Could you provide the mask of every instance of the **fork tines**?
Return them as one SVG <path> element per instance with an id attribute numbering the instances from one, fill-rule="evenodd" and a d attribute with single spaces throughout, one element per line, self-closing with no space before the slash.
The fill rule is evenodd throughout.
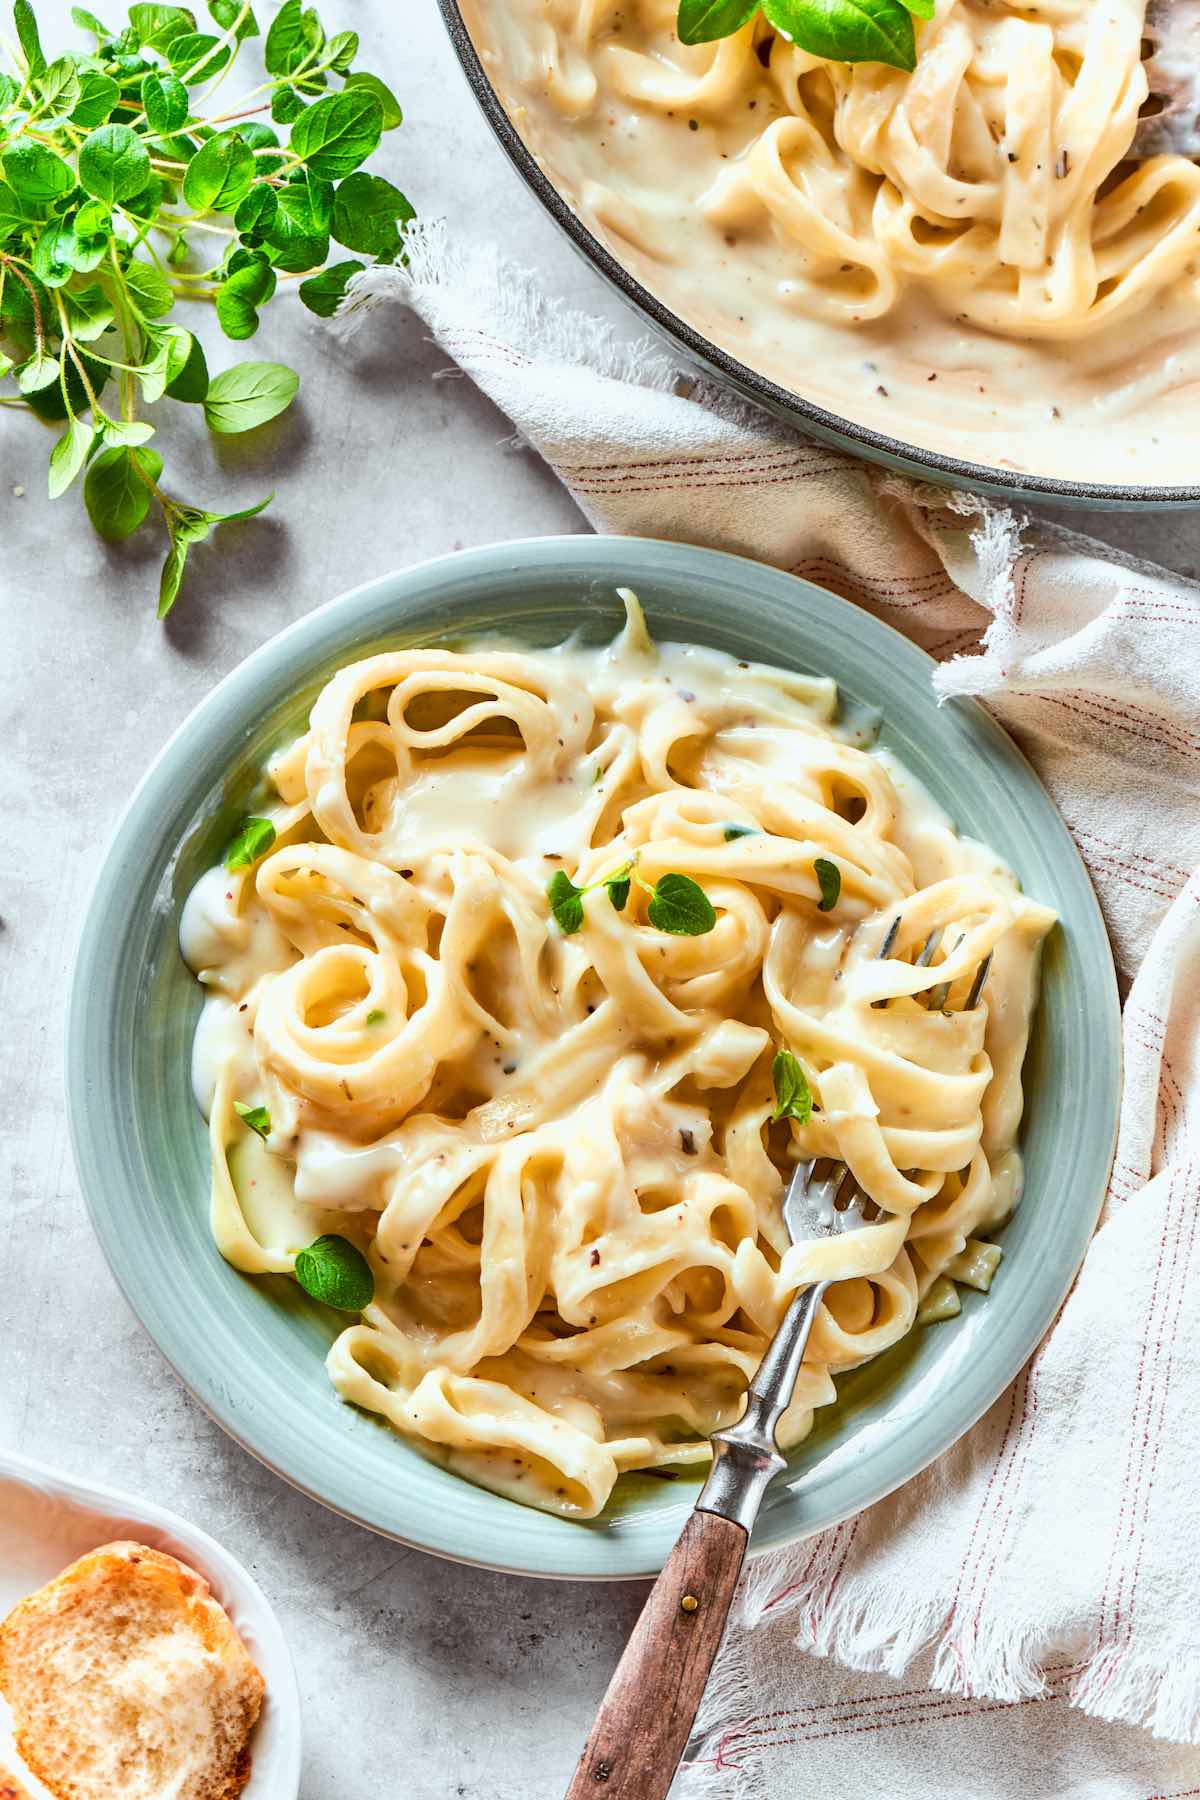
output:
<path id="1" fill-rule="evenodd" d="M 990 951 L 978 966 L 962 1010 L 971 1011 L 977 1006 L 990 970 L 993 955 Z M 929 967 L 941 941 L 944 928 L 939 926 L 929 933 L 914 963 L 915 967 Z M 944 1011 L 950 988 L 950 982 L 941 982 L 929 991 L 927 1002 L 930 1011 Z M 878 954 L 880 960 L 888 958 L 895 943 L 901 922 L 898 914 L 889 927 Z M 889 1004 L 887 998 L 872 1003 L 876 1008 L 883 1009 Z M 963 940 L 961 935 L 953 948 L 957 949 Z"/>

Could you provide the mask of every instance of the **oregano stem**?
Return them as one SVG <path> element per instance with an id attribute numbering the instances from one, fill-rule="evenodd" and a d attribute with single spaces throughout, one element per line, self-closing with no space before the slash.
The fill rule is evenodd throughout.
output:
<path id="1" fill-rule="evenodd" d="M 114 308 L 120 327 L 123 346 L 126 357 L 132 359 L 134 351 L 134 333 L 131 321 L 127 287 L 121 270 L 114 240 L 110 245 L 110 260 L 112 265 L 114 289 L 112 296 Z M 134 377 L 132 373 L 122 373 L 118 383 L 123 418 L 128 421 L 134 417 Z"/>
<path id="2" fill-rule="evenodd" d="M 68 415 L 73 422 L 76 416 L 70 399 L 66 368 L 66 357 L 71 341 L 65 305 L 60 291 L 55 290 L 54 297 L 59 315 L 63 344 L 59 359 L 59 383 L 64 403 Z M 81 368 L 81 379 L 90 395 L 93 411 L 95 407 L 95 397 L 88 384 Z"/>
<path id="3" fill-rule="evenodd" d="M 187 72 L 194 79 L 197 69 L 202 69 L 206 61 L 210 61 L 224 48 L 230 48 L 231 54 L 226 64 L 218 71 L 203 95 L 198 97 L 200 104 L 205 104 L 212 92 L 216 91 L 233 65 L 233 53 L 238 42 L 238 33 L 250 11 L 250 0 L 243 0 L 243 4 L 230 25 L 218 38 L 216 42 Z"/>
<path id="4" fill-rule="evenodd" d="M 45 335 L 40 306 L 35 288 L 22 272 L 17 260 L 4 252 L 0 252 L 0 260 L 4 265 L 26 289 L 30 298 L 33 314 L 36 346 L 39 357 L 45 353 Z"/>

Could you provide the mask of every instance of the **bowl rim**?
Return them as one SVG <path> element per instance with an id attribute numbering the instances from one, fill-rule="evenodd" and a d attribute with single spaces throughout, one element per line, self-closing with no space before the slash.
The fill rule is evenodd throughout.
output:
<path id="1" fill-rule="evenodd" d="M 775 382 L 709 339 L 639 281 L 583 222 L 536 160 L 514 125 L 482 61 L 457 0 L 437 0 L 442 20 L 472 93 L 492 131 L 523 180 L 580 253 L 640 314 L 694 357 L 772 413 L 827 440 L 887 466 L 904 463 L 912 474 L 918 466 L 931 479 L 979 491 L 1094 508 L 1112 507 L 1151 510 L 1200 508 L 1200 484 L 1122 484 L 1078 481 L 1011 470 L 929 450 L 878 431 L 824 408 Z"/>
<path id="2" fill-rule="evenodd" d="M 870 620 L 870 630 L 895 643 L 895 654 L 936 668 L 935 660 L 892 626 L 815 583 L 741 555 L 661 539 L 583 533 L 503 541 L 434 556 L 374 578 L 331 598 L 264 641 L 201 697 L 153 757 L 112 829 L 84 912 L 71 975 L 65 1050 L 67 1114 L 76 1171 L 92 1227 L 120 1292 L 164 1359 L 199 1405 L 232 1439 L 283 1480 L 336 1514 L 402 1544 L 470 1566 L 553 1579 L 626 1580 L 658 1573 L 659 1560 L 630 1562 L 631 1545 L 617 1567 L 580 1531 L 568 1552 L 540 1543 L 499 1559 L 466 1551 L 439 1520 L 422 1520 L 413 1534 L 382 1521 L 373 1497 L 331 1498 L 326 1487 L 301 1473 L 292 1450 L 261 1445 L 262 1428 L 242 1423 L 236 1394 L 169 1340 L 176 1327 L 156 1316 L 154 1297 L 140 1274 L 122 1266 L 103 1175 L 100 1136 L 93 1118 L 88 1042 L 93 999 L 113 961 L 104 908 L 122 904 L 124 860 L 142 843 L 141 812 L 155 816 L 155 789 L 168 785 L 173 758 L 229 693 L 258 703 L 264 713 L 281 697 L 279 667 L 291 647 L 308 639 L 305 660 L 314 665 L 326 648 L 323 629 L 336 619 L 342 638 L 352 638 L 356 622 L 374 601 L 402 604 L 445 570 L 482 588 L 502 574 L 514 575 L 557 557 L 571 562 L 577 603 L 588 583 L 652 580 L 671 565 L 736 581 L 738 573 L 819 593 L 832 604 Z M 883 1480 L 877 1477 L 851 1508 L 814 1520 L 794 1517 L 762 1520 L 749 1554 L 760 1554 L 830 1527 L 906 1484 L 956 1443 L 1008 1387 L 1043 1339 L 1073 1283 L 1094 1234 L 1116 1145 L 1122 1069 L 1121 1014 L 1115 967 L 1099 903 L 1078 849 L 1037 774 L 1007 732 L 978 701 L 965 696 L 952 702 L 1020 776 L 1040 790 L 1072 866 L 1099 964 L 1089 966 L 1089 1011 L 1098 1073 L 1095 1086 L 1107 1100 L 1107 1128 L 1079 1158 L 1090 1166 L 1074 1210 L 1073 1259 L 1059 1264 L 1053 1304 L 1045 1303 L 1037 1320 L 1027 1318 L 1002 1359 L 994 1348 L 988 1382 L 956 1416 L 954 1434 L 931 1451 L 909 1448 Z M 179 845 L 172 843 L 164 868 L 172 867 Z M 616 577 L 606 558 L 618 561 L 623 574 Z M 521 1514 L 545 1515 L 509 1502 Z"/>

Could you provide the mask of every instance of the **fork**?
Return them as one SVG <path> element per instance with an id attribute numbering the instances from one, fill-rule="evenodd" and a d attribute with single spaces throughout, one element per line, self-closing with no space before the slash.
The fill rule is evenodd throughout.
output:
<path id="1" fill-rule="evenodd" d="M 700 1701 L 722 1639 L 752 1529 L 770 1483 L 787 1465 L 776 1443 L 776 1426 L 791 1400 L 814 1320 L 830 1280 L 817 1280 L 793 1296 L 749 1386 L 741 1418 L 712 1435 L 713 1463 L 690 1517 L 656 1581 L 613 1676 L 564 1800 L 664 1800 L 691 1733 Z M 845 1163 L 834 1163 L 818 1175 L 816 1159 L 799 1163 L 789 1183 L 781 1212 L 792 1245 L 870 1227 L 881 1215 L 860 1193 Z M 964 1011 L 977 1005 L 991 962 L 990 955 L 976 970 Z M 927 938 L 915 964 L 929 966 L 941 937 L 937 930 Z M 898 917 L 885 935 L 878 957 L 889 956 L 901 923 Z M 930 995 L 944 1007 L 946 989 L 939 985 Z"/>
<path id="2" fill-rule="evenodd" d="M 1126 158 L 1137 161 L 1163 153 L 1200 156 L 1200 0 L 1149 0 L 1144 32 L 1151 53 L 1144 59 L 1151 99 L 1157 110 L 1143 112 Z"/>

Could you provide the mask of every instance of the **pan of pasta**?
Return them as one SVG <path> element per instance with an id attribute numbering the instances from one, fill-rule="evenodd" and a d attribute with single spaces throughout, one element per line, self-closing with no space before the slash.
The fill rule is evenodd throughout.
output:
<path id="1" fill-rule="evenodd" d="M 1200 504 L 1191 451 L 1200 421 L 1200 163 L 1168 148 L 1133 161 L 1130 149 L 1161 69 L 1196 95 L 1200 74 L 1156 47 L 1144 0 L 761 0 L 440 0 L 445 21 L 476 98 L 520 175 L 594 266 L 695 361 L 812 433 L 896 468 L 1004 495 L 1043 495 L 1067 504 L 1138 507 Z"/>
<path id="2" fill-rule="evenodd" d="M 545 1574 L 631 1575 L 657 1567 L 791 1295 L 807 1280 L 832 1278 L 779 1439 L 790 1457 L 754 1536 L 758 1548 L 824 1527 L 889 1490 L 950 1445 L 1003 1389 L 1055 1314 L 1085 1248 L 1108 1177 L 1119 1087 L 1118 1006 L 1103 924 L 1071 839 L 1020 753 L 974 703 L 934 706 L 924 654 L 841 599 L 743 559 L 643 540 L 567 538 L 465 553 L 377 582 L 309 615 L 233 673 L 182 727 L 136 794 L 105 865 L 79 953 L 70 1026 L 70 1097 L 77 1156 L 97 1231 L 131 1302 L 178 1371 L 223 1425 L 289 1479 L 369 1526 L 447 1555 Z M 779 1206 L 797 1158 L 844 1160 L 881 1215 L 871 1228 L 822 1245 L 790 1246 Z"/>

